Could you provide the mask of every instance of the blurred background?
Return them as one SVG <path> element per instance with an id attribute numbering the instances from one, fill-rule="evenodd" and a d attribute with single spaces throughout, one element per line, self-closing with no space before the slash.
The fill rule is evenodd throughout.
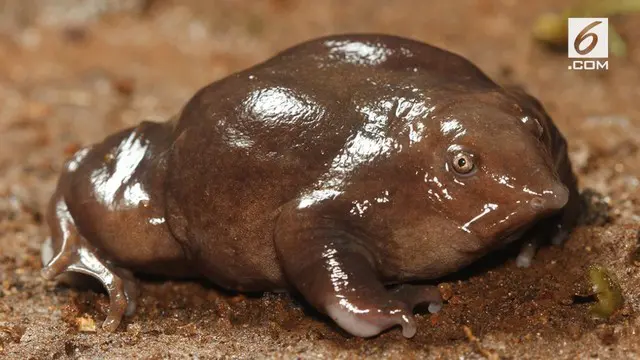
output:
<path id="1" fill-rule="evenodd" d="M 446 1 L 312 0 L 0 0 L 0 357 L 27 359 L 78 357 L 90 358 L 107 354 L 113 358 L 216 357 L 401 357 L 535 358 L 592 356 L 622 358 L 640 356 L 637 337 L 640 327 L 635 311 L 640 303 L 640 282 L 635 262 L 640 216 L 640 19 L 638 0 L 582 2 L 575 1 L 457 0 Z M 477 271 L 445 282 L 449 302 L 441 314 L 419 316 L 419 336 L 407 342 L 395 330 L 373 340 L 347 338 L 329 323 L 285 295 L 243 296 L 222 293 L 203 283 L 145 282 L 138 314 L 122 324 L 117 334 L 104 334 L 99 328 L 107 303 L 105 294 L 65 289 L 39 279 L 39 247 L 47 232 L 41 216 L 65 158 L 83 145 L 90 144 L 119 129 L 139 123 L 142 119 L 163 121 L 176 113 L 199 87 L 264 60 L 287 47 L 318 36 L 349 32 L 379 32 L 411 37 L 466 56 L 500 84 L 519 85 L 540 99 L 569 141 L 571 159 L 592 210 L 592 221 L 574 234 L 565 249 L 544 249 L 532 269 L 516 269 L 511 258 L 490 271 Z M 608 71 L 569 71 L 563 20 L 567 16 L 608 16 L 616 48 L 610 55 Z M 587 266 L 600 263 L 616 275 L 625 295 L 625 306 L 611 319 L 595 320 L 589 313 L 590 297 L 581 298 L 590 286 L 585 277 Z"/>

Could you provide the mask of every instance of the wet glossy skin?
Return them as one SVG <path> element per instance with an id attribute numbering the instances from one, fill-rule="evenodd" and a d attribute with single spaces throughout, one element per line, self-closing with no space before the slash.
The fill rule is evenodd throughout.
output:
<path id="1" fill-rule="evenodd" d="M 430 310 L 437 311 L 442 301 L 435 286 L 402 285 L 389 290 L 385 285 L 436 278 L 458 269 L 531 229 L 518 264 L 528 265 L 538 244 L 549 239 L 559 243 L 574 226 L 578 207 L 576 186 L 567 155 L 565 141 L 537 101 L 520 90 L 500 88 L 467 60 L 431 46 L 401 38 L 379 35 L 342 35 L 314 40 L 290 49 L 261 64 L 211 84 L 198 92 L 175 119 L 161 125 L 147 122 L 114 135 L 99 144 L 80 150 L 67 164 L 47 215 L 53 238 L 43 246 L 44 276 L 50 278 L 66 270 L 87 273 L 99 279 L 108 289 L 112 305 L 104 327 L 114 331 L 124 313 L 135 309 L 135 283 L 130 271 L 179 276 L 204 276 L 224 287 L 241 291 L 296 290 L 348 332 L 358 336 L 372 336 L 399 323 L 408 338 L 417 331 L 411 309 L 420 302 L 430 302 Z"/>

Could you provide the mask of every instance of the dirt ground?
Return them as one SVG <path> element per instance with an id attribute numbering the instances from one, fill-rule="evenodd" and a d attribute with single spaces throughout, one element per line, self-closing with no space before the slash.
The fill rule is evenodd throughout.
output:
<path id="1" fill-rule="evenodd" d="M 0 0 L 0 301 L 0 359 L 115 358 L 437 358 L 533 358 L 640 358 L 640 250 L 640 14 L 610 19 L 629 45 L 627 58 L 610 58 L 608 71 L 588 72 L 568 71 L 566 54 L 552 52 L 531 40 L 530 29 L 536 17 L 546 11 L 560 11 L 568 4 L 558 0 L 530 1 L 390 1 L 374 0 L 297 1 L 35 0 Z M 162 120 L 174 114 L 197 89 L 232 72 L 254 64 L 291 45 L 316 36 L 344 32 L 383 32 L 413 37 L 465 55 L 499 82 L 522 85 L 542 101 L 568 140 L 581 189 L 594 189 L 588 197 L 590 221 L 574 232 L 564 248 L 544 247 L 531 268 L 517 269 L 512 251 L 499 252 L 469 269 L 443 280 L 448 302 L 438 315 L 418 314 L 418 336 L 407 341 L 397 329 L 367 340 L 347 336 L 330 323 L 288 295 L 247 296 L 226 293 L 204 283 L 144 279 L 137 314 L 125 320 L 116 333 L 106 333 L 99 328 L 108 303 L 105 293 L 68 289 L 39 278 L 39 246 L 49 231 L 42 222 L 43 206 L 52 192 L 63 160 L 79 146 L 95 142 L 112 132 L 145 119 Z M 605 267 L 616 276 L 626 303 L 606 321 L 593 316 L 589 310 L 593 303 L 586 269 L 595 263 Z"/>

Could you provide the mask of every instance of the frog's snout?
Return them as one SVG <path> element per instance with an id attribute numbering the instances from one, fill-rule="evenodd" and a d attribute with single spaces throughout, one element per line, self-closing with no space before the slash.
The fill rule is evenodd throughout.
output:
<path id="1" fill-rule="evenodd" d="M 548 211 L 558 210 L 562 208 L 567 204 L 569 197 L 569 191 L 565 185 L 559 184 L 555 184 L 549 189 L 543 191 L 540 195 L 533 198 L 528 202 L 535 211 L 539 211 L 550 210 Z"/>

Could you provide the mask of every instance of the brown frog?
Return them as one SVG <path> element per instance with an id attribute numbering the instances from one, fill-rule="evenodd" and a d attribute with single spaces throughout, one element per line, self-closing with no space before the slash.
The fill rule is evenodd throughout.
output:
<path id="1" fill-rule="evenodd" d="M 400 37 L 370 34 L 333 36 L 312 40 L 284 51 L 265 62 L 215 82 L 198 91 L 175 118 L 165 123 L 146 122 L 108 137 L 101 143 L 81 149 L 67 162 L 46 215 L 52 234 L 43 246 L 44 277 L 50 279 L 66 271 L 84 273 L 99 279 L 110 296 L 110 309 L 103 328 L 114 332 L 124 315 L 135 311 L 136 286 L 132 273 L 147 273 L 178 277 L 204 277 L 226 288 L 241 291 L 296 291 L 352 335 L 370 337 L 398 324 L 407 338 L 417 331 L 412 309 L 418 303 L 430 303 L 429 310 L 438 311 L 442 301 L 436 286 L 404 283 L 441 277 L 520 237 L 527 230 L 527 242 L 516 262 L 527 267 L 539 243 L 547 239 L 560 244 L 575 224 L 579 205 L 575 180 L 567 155 L 566 142 L 538 101 L 522 91 L 498 86 L 466 59 L 436 47 Z"/>

